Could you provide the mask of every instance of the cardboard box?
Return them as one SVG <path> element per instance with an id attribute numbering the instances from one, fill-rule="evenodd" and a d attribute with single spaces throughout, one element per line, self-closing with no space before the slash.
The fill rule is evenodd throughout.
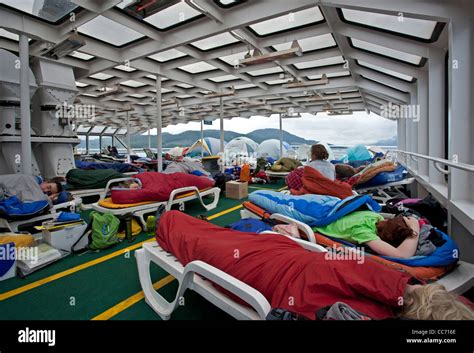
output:
<path id="1" fill-rule="evenodd" d="M 232 181 L 227 181 L 226 184 L 225 190 L 227 198 L 240 200 L 241 199 L 246 198 L 248 195 L 248 182 Z"/>
<path id="2" fill-rule="evenodd" d="M 70 252 L 72 247 L 87 228 L 87 224 L 85 223 L 78 225 L 69 227 L 59 230 L 55 231 L 51 231 L 43 230 L 43 240 L 54 248 Z M 88 243 L 88 236 L 83 236 L 79 242 L 75 246 L 74 250 L 79 250 L 85 247 Z"/>

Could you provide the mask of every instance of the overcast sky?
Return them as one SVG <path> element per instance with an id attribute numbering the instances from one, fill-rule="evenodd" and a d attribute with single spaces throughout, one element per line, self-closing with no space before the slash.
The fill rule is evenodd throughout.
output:
<path id="1" fill-rule="evenodd" d="M 320 113 L 316 116 L 309 114 L 302 114 L 302 118 L 286 119 L 283 120 L 283 129 L 291 133 L 304 138 L 319 141 L 323 141 L 334 144 L 351 145 L 360 143 L 369 144 L 396 136 L 396 122 L 380 117 L 372 113 L 370 115 L 365 112 L 356 112 L 352 115 L 336 116 L 328 116 L 324 113 Z M 244 134 L 258 129 L 273 128 L 279 129 L 279 122 L 278 115 L 274 115 L 269 118 L 257 116 L 248 119 L 240 118 L 234 118 L 230 120 L 224 120 L 224 129 L 227 131 L 233 131 Z M 200 123 L 196 122 L 185 124 L 171 125 L 163 129 L 164 132 L 176 134 L 189 130 L 200 130 Z M 219 120 L 215 120 L 212 125 L 205 125 L 204 129 L 219 129 Z"/>

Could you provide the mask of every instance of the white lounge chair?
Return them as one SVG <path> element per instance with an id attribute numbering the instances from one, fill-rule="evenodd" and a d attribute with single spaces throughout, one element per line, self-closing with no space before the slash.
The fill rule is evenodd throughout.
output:
<path id="1" fill-rule="evenodd" d="M 103 213 L 110 213 L 117 216 L 122 216 L 128 213 L 131 213 L 139 219 L 142 226 L 145 231 L 147 230 L 146 222 L 144 218 L 145 215 L 151 213 L 156 212 L 161 205 L 165 206 L 167 211 L 171 209 L 173 205 L 179 205 L 179 210 L 184 211 L 185 203 L 186 202 L 198 199 L 203 207 L 208 211 L 214 209 L 218 204 L 220 193 L 220 189 L 216 187 L 204 190 L 200 190 L 194 186 L 185 187 L 173 190 L 170 195 L 169 199 L 165 201 L 149 203 L 123 208 L 110 208 L 100 205 L 100 202 L 105 199 L 113 184 L 120 182 L 135 180 L 139 182 L 139 180 L 131 178 L 121 178 L 108 181 L 105 192 L 101 194 L 98 202 L 91 205 L 93 210 Z M 203 197 L 211 195 L 214 199 L 208 204 L 204 204 Z M 193 193 L 190 195 L 180 196 L 180 194 L 188 194 Z"/>
<path id="2" fill-rule="evenodd" d="M 270 170 L 266 170 L 265 172 L 268 177 L 271 178 L 285 178 L 291 173 L 289 172 L 274 172 Z"/>
<path id="3" fill-rule="evenodd" d="M 373 195 L 373 199 L 384 204 L 390 199 L 396 197 L 401 197 L 406 198 L 407 196 L 399 189 L 402 187 L 411 184 L 415 181 L 415 178 L 407 178 L 396 182 L 392 182 L 384 184 L 371 187 L 363 188 L 355 188 L 355 191 L 359 194 L 369 193 Z M 388 194 L 389 191 L 397 193 L 393 195 Z"/>
<path id="4" fill-rule="evenodd" d="M 157 242 L 143 243 L 143 247 L 135 252 L 137 263 L 139 278 L 144 294 L 146 303 L 164 320 L 168 320 L 175 309 L 179 306 L 180 300 L 187 289 L 191 289 L 233 317 L 240 320 L 264 320 L 272 308 L 267 300 L 259 291 L 230 275 L 202 261 L 193 261 L 183 266 L 176 257 L 162 249 Z M 154 289 L 150 274 L 150 263 L 154 263 L 174 277 L 180 283 L 175 299 L 170 303 Z M 305 249 L 317 252 L 326 252 L 327 250 L 321 246 L 303 240 L 287 237 L 297 242 Z M 218 285 L 239 298 L 250 306 L 247 306 L 237 302 L 216 288 L 214 284 Z M 301 229 L 306 233 L 306 229 Z"/>

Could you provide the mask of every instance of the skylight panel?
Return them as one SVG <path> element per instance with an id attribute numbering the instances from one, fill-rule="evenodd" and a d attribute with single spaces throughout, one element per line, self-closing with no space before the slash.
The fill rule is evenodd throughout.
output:
<path id="1" fill-rule="evenodd" d="M 172 92 L 172 90 L 165 88 L 162 87 L 161 91 L 162 95 L 163 93 L 167 93 Z M 157 90 L 156 92 L 156 89 L 154 89 L 152 90 L 149 91 L 156 94 Z"/>
<path id="2" fill-rule="evenodd" d="M 81 60 L 88 61 L 96 57 L 92 56 L 94 55 L 90 55 L 82 52 L 76 51 L 68 55 L 71 56 Z"/>
<path id="3" fill-rule="evenodd" d="M 329 73 L 325 75 L 329 78 L 342 77 L 349 76 L 351 72 L 347 71 L 340 71 L 342 72 Z M 314 80 L 321 79 L 322 77 L 322 75 L 311 75 L 306 77 L 310 80 Z"/>
<path id="4" fill-rule="evenodd" d="M 419 65 L 423 57 L 396 50 L 391 48 L 385 47 L 379 45 L 357 39 L 353 38 L 351 40 L 354 47 L 372 52 L 378 54 L 390 57 L 396 59 L 404 61 L 412 64 Z"/>
<path id="5" fill-rule="evenodd" d="M 107 80 L 113 77 L 115 76 L 113 76 L 108 74 L 102 73 L 97 73 L 90 76 L 89 77 L 94 79 L 101 80 Z"/>
<path id="6" fill-rule="evenodd" d="M 234 43 L 239 42 L 239 40 L 227 32 L 220 34 L 203 39 L 195 42 L 191 43 L 191 45 L 196 47 L 199 49 L 204 51 L 224 46 L 230 44 Z"/>
<path id="7" fill-rule="evenodd" d="M 144 37 L 141 33 L 127 27 L 103 16 L 98 16 L 82 25 L 78 28 L 78 32 L 98 39 L 115 46 L 121 46 Z"/>
<path id="8" fill-rule="evenodd" d="M 430 39 L 437 24 L 437 22 L 423 19 L 416 19 L 404 16 L 399 16 L 384 14 L 363 11 L 348 9 L 342 9 L 342 13 L 345 20 L 372 27 L 397 33 L 416 37 L 424 39 Z"/>
<path id="9" fill-rule="evenodd" d="M 119 65 L 114 68 L 116 69 L 127 72 L 131 72 L 136 71 L 136 69 L 132 67 L 125 65 Z"/>
<path id="10" fill-rule="evenodd" d="M 135 93 L 137 94 L 133 94 L 129 95 L 131 97 L 141 99 L 146 97 L 146 95 Z"/>
<path id="11" fill-rule="evenodd" d="M 128 80 L 123 82 L 122 82 L 119 84 L 126 86 L 134 88 L 141 87 L 145 86 L 146 84 L 143 83 L 138 81 L 132 80 Z"/>
<path id="12" fill-rule="evenodd" d="M 223 75 L 225 76 L 213 77 L 208 79 L 210 80 L 217 83 L 222 82 L 235 80 L 240 79 L 237 76 L 233 75 Z"/>
<path id="13" fill-rule="evenodd" d="M 217 68 L 203 61 L 179 67 L 182 70 L 190 73 L 193 74 L 214 70 Z"/>
<path id="14" fill-rule="evenodd" d="M 303 52 L 306 52 L 326 48 L 332 47 L 336 46 L 336 42 L 331 34 L 325 34 L 323 35 L 301 39 L 297 40 Z M 288 42 L 282 44 L 274 45 L 273 48 L 278 51 L 286 50 L 291 48 L 292 42 Z"/>
<path id="15" fill-rule="evenodd" d="M 178 83 L 180 84 L 176 84 L 176 86 L 186 89 L 189 89 L 194 87 L 194 86 L 184 83 Z"/>
<path id="16" fill-rule="evenodd" d="M 176 59 L 181 57 L 186 56 L 186 54 L 181 52 L 181 51 L 174 49 L 171 49 L 161 52 L 148 56 L 148 58 L 152 59 L 159 62 L 165 62 Z"/>
<path id="17" fill-rule="evenodd" d="M 76 86 L 81 88 L 89 86 L 89 84 L 83 83 L 78 81 L 74 82 L 76 83 Z"/>
<path id="18" fill-rule="evenodd" d="M 324 20 L 324 18 L 317 6 L 312 8 L 303 10 L 278 17 L 254 24 L 249 27 L 259 35 L 263 36 L 295 28 Z"/>
<path id="19" fill-rule="evenodd" d="M 250 75 L 253 76 L 260 76 L 270 74 L 283 72 L 283 70 L 279 67 L 273 67 L 271 68 L 263 69 L 252 71 L 246 72 Z"/>
<path id="20" fill-rule="evenodd" d="M 181 95 L 175 96 L 180 99 L 185 99 L 193 97 L 192 95 L 184 94 L 185 95 Z"/>
<path id="21" fill-rule="evenodd" d="M 152 15 L 145 18 L 144 20 L 154 26 L 162 30 L 166 29 L 197 17 L 201 15 L 201 13 L 188 5 L 185 2 L 181 1 L 176 4 L 166 8 Z"/>
<path id="22" fill-rule="evenodd" d="M 383 81 L 378 79 L 376 79 L 372 77 L 364 75 L 359 75 L 364 78 L 375 82 L 391 88 L 396 90 L 401 91 L 405 93 L 409 93 L 407 92 L 406 92 L 390 85 Z"/>
<path id="23" fill-rule="evenodd" d="M 294 66 L 298 69 L 302 70 L 303 69 L 315 68 L 325 66 L 340 64 L 342 64 L 345 62 L 342 56 L 335 56 L 337 57 L 332 57 L 318 60 L 314 60 L 306 62 L 299 63 L 295 63 Z"/>
<path id="24" fill-rule="evenodd" d="M 287 83 L 290 81 L 287 79 L 280 79 L 276 80 L 266 81 L 265 83 L 269 85 L 275 85 Z"/>
<path id="25" fill-rule="evenodd" d="M 413 77 L 388 69 L 375 65 L 362 61 L 358 60 L 357 63 L 361 66 L 381 72 L 409 82 L 413 82 Z"/>
<path id="26" fill-rule="evenodd" d="M 254 84 L 245 84 L 241 85 L 237 85 L 233 87 L 237 90 L 252 88 L 256 87 L 258 87 Z"/>

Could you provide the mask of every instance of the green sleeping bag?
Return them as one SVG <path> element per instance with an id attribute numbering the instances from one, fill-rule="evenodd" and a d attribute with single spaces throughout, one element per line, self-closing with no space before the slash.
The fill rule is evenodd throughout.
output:
<path id="1" fill-rule="evenodd" d="M 66 178 L 67 183 L 66 188 L 68 190 L 73 190 L 94 189 L 105 188 L 108 182 L 113 179 L 122 178 L 126 176 L 116 171 L 111 169 L 97 170 L 92 170 L 72 169 L 67 173 Z"/>

